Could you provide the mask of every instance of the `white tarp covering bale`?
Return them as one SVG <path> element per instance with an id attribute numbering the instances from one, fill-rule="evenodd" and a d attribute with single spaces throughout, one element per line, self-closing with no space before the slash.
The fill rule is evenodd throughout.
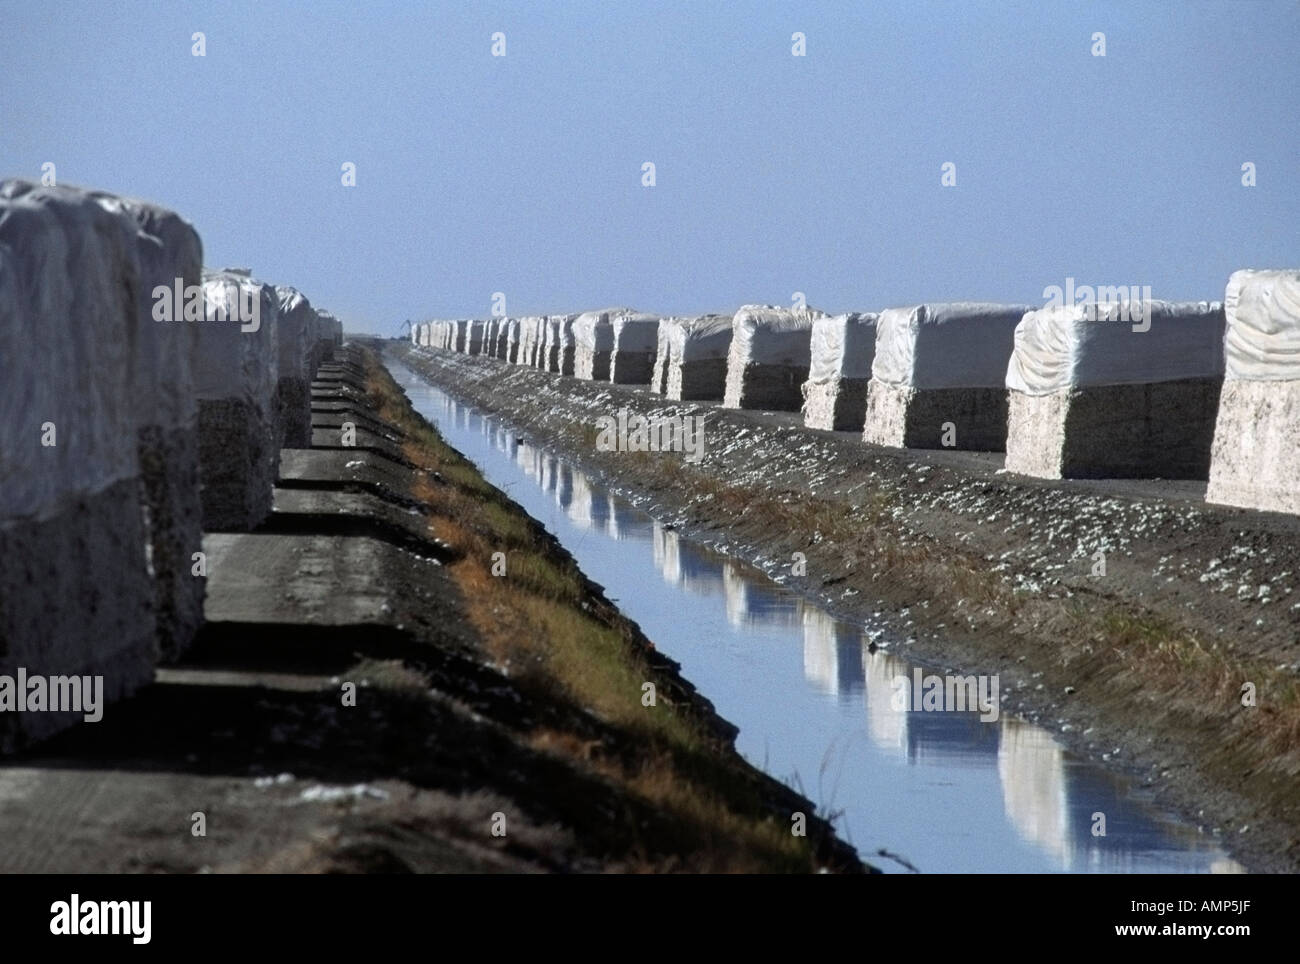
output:
<path id="1" fill-rule="evenodd" d="M 574 373 L 577 378 L 585 380 L 609 381 L 612 354 L 614 347 L 613 317 L 623 314 L 637 314 L 632 308 L 612 308 L 582 313 L 573 322 L 573 334 L 575 349 L 575 362 Z"/>
<path id="2" fill-rule="evenodd" d="M 1173 303 L 1150 301 L 1128 305 L 1070 305 L 1029 311 L 1016 329 L 1013 353 L 1006 372 L 1009 406 L 1005 469 L 1043 478 L 1145 478 L 1206 479 L 1223 375 L 1224 312 L 1221 303 Z M 1134 330 L 1133 318 L 1141 318 L 1141 330 Z"/>
<path id="3" fill-rule="evenodd" d="M 808 375 L 811 357 L 811 334 L 813 322 L 823 316 L 822 312 L 809 308 L 792 309 L 774 306 L 747 305 L 741 308 L 734 317 L 727 366 L 726 388 L 723 403 L 725 407 L 782 411 L 799 411 L 802 404 L 802 386 Z"/>
<path id="4" fill-rule="evenodd" d="M 811 340 L 811 360 L 808 380 L 802 385 L 804 425 L 810 428 L 840 431 L 861 431 L 865 422 L 868 389 L 875 352 L 877 313 L 848 313 L 818 319 L 814 322 Z"/>
<path id="5" fill-rule="evenodd" d="M 660 318 L 656 334 L 655 358 L 650 381 L 650 390 L 654 393 L 662 395 L 666 393 L 670 348 L 670 330 L 680 320 L 676 317 Z"/>
<path id="6" fill-rule="evenodd" d="M 542 368 L 545 355 L 545 343 L 548 332 L 548 327 L 544 316 L 533 317 L 531 329 L 530 348 L 530 354 L 529 363 L 532 368 Z"/>
<path id="7" fill-rule="evenodd" d="M 550 365 L 553 355 L 558 355 L 558 332 L 552 316 L 545 316 L 540 319 L 540 331 L 535 366 L 541 371 L 551 371 Z"/>
<path id="8" fill-rule="evenodd" d="M 511 364 L 518 364 L 520 341 L 520 319 L 514 318 L 508 320 L 506 331 L 506 346 L 504 360 Z"/>
<path id="9" fill-rule="evenodd" d="M 486 321 L 484 325 L 484 330 L 483 341 L 480 352 L 484 356 L 489 357 L 493 357 L 498 327 L 501 321 L 496 318 L 491 318 Z"/>
<path id="10" fill-rule="evenodd" d="M 570 327 L 571 317 L 563 315 L 550 315 L 540 319 L 540 342 L 536 365 L 541 370 L 560 374 L 564 363 L 564 342 L 567 331 Z"/>
<path id="11" fill-rule="evenodd" d="M 277 367 L 276 313 L 280 302 L 273 287 L 252 279 L 245 271 L 204 272 L 205 320 L 199 324 L 200 347 L 195 386 L 199 401 L 201 485 L 204 531 L 246 531 L 258 526 L 271 511 L 273 485 L 277 477 L 281 440 L 275 414 Z"/>
<path id="12" fill-rule="evenodd" d="M 555 316 L 558 321 L 558 358 L 556 370 L 560 375 L 573 376 L 575 371 L 576 346 L 573 335 L 573 325 L 578 317 L 576 313 Z"/>
<path id="13" fill-rule="evenodd" d="M 156 310 L 164 288 L 172 294 L 173 314 L 187 291 L 193 293 L 194 312 L 201 310 L 202 246 L 195 228 L 173 212 L 144 202 L 113 198 L 140 228 L 137 237 L 141 277 L 139 310 L 134 342 L 139 455 L 150 557 L 154 577 L 156 622 L 159 654 L 167 662 L 180 656 L 191 644 L 203 621 L 204 577 L 193 575 L 193 554 L 201 549 L 202 525 L 199 478 L 199 428 L 194 376 L 199 346 L 198 324 L 177 315 L 173 321 L 158 321 Z M 96 195 L 106 204 L 109 195 Z"/>
<path id="14" fill-rule="evenodd" d="M 618 384 L 649 385 L 653 371 L 660 317 L 651 314 L 630 312 L 616 314 L 611 319 L 614 337 L 610 360 L 610 382 Z"/>
<path id="15" fill-rule="evenodd" d="M 545 348 L 543 362 L 539 367 L 548 372 L 557 373 L 561 372 L 564 330 L 566 316 L 560 315 L 551 315 L 546 317 L 544 324 L 545 330 L 544 338 Z"/>
<path id="16" fill-rule="evenodd" d="M 520 366 L 527 366 L 532 322 L 532 317 L 524 316 L 519 319 L 518 325 L 516 351 L 514 363 Z"/>
<path id="17" fill-rule="evenodd" d="M 151 681 L 157 649 L 154 591 L 148 571 L 139 445 L 140 415 L 138 338 L 150 338 L 149 326 L 178 323 L 152 321 L 147 277 L 181 254 L 182 271 L 191 270 L 186 253 L 166 250 L 171 239 L 151 239 L 120 205 L 76 189 L 7 181 L 0 183 L 0 507 L 0 674 L 15 678 L 21 668 L 29 677 L 103 677 L 102 694 L 85 693 L 100 709 Z M 93 708 L 84 704 L 85 712 L 0 712 L 0 752 L 11 752 L 83 720 Z M 192 401 L 168 395 L 181 388 L 164 368 L 155 370 L 168 420 L 181 416 Z M 161 333 L 150 349 L 161 349 L 173 333 Z"/>
<path id="18" fill-rule="evenodd" d="M 311 381 L 314 374 L 314 327 L 315 313 L 308 299 L 300 291 L 288 286 L 276 286 L 275 291 L 279 303 L 275 323 L 277 350 L 276 417 L 280 428 L 283 447 L 308 449 L 311 445 Z"/>
<path id="19" fill-rule="evenodd" d="M 728 364 L 733 328 L 733 316 L 712 314 L 698 317 L 680 319 L 669 329 L 668 366 L 665 396 L 672 400 L 700 400 L 721 401 L 725 396 Z"/>
<path id="20" fill-rule="evenodd" d="M 309 364 L 308 373 L 309 379 L 313 379 L 329 353 L 329 348 L 325 334 L 325 324 L 320 312 L 312 305 L 312 308 L 308 323 Z"/>
<path id="21" fill-rule="evenodd" d="M 539 342 L 541 335 L 541 323 L 542 319 L 536 316 L 525 316 L 520 321 L 519 344 L 517 364 L 528 367 L 536 367 L 536 361 L 539 351 Z"/>
<path id="22" fill-rule="evenodd" d="M 1226 288 L 1225 376 L 1214 436 L 1207 497 L 1208 502 L 1300 515 L 1300 269 L 1282 270 L 1242 270 L 1233 273 Z"/>
<path id="23" fill-rule="evenodd" d="M 1013 351 L 1016 326 L 1032 306 L 973 303 L 946 303 L 886 309 L 879 317 L 863 438 L 867 443 L 910 448 L 952 448 L 983 451 L 1004 451 L 1006 438 L 1007 410 L 1006 370 Z"/>

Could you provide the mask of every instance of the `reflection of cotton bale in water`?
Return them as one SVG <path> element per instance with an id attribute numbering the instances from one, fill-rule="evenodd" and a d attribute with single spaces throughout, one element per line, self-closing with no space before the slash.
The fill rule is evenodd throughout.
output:
<path id="1" fill-rule="evenodd" d="M 726 559 L 723 564 L 723 586 L 729 622 L 738 628 L 751 625 L 795 628 L 801 624 L 802 599 L 792 594 L 780 592 L 761 584 L 762 574 L 745 570 L 735 560 Z"/>
<path id="2" fill-rule="evenodd" d="M 725 594 L 724 565 L 721 558 L 708 550 L 689 541 L 681 539 L 676 531 L 665 528 L 655 520 L 653 524 L 652 538 L 654 545 L 655 562 L 667 583 L 679 586 L 689 592 L 702 595 Z"/>
<path id="3" fill-rule="evenodd" d="M 593 507 L 593 492 L 588 479 L 584 474 L 575 470 L 573 480 L 572 499 L 567 514 L 569 519 L 579 528 L 585 530 L 592 527 L 594 518 Z"/>
<path id="4" fill-rule="evenodd" d="M 861 630 L 840 621 L 819 609 L 808 607 L 803 609 L 804 677 L 817 684 L 829 694 L 851 693 L 860 688 L 863 682 L 862 641 Z"/>
<path id="5" fill-rule="evenodd" d="M 591 503 L 592 527 L 595 531 L 608 533 L 612 512 L 608 494 L 597 490 L 593 486 L 593 491 Z"/>
<path id="6" fill-rule="evenodd" d="M 907 745 L 908 715 L 906 710 L 893 708 L 894 678 L 908 674 L 907 663 L 882 651 L 871 653 L 864 648 L 862 654 L 868 734 L 876 745 L 886 748 L 906 749 Z"/>
<path id="7" fill-rule="evenodd" d="M 654 524 L 652 541 L 654 562 L 666 583 L 676 585 L 681 582 L 680 553 L 680 538 L 677 532 L 666 528 L 656 520 Z"/>
<path id="8" fill-rule="evenodd" d="M 557 479 L 555 491 L 555 499 L 558 506 L 561 510 L 567 512 L 568 508 L 572 501 L 574 471 L 567 463 L 560 462 L 557 471 Z"/>
<path id="9" fill-rule="evenodd" d="M 539 476 L 539 485 L 543 492 L 551 492 L 554 486 L 554 474 L 556 462 L 555 457 L 548 453 L 543 453 L 541 457 L 541 462 Z"/>
<path id="10" fill-rule="evenodd" d="M 867 693 L 868 732 L 879 745 L 897 745 L 905 750 L 910 760 L 933 756 L 941 762 L 959 758 L 968 764 L 973 757 L 986 754 L 990 762 L 997 751 L 997 724 L 980 722 L 976 711 L 954 711 L 938 708 L 927 711 L 923 699 L 919 710 L 912 701 L 915 668 L 904 661 L 880 651 L 868 653 L 864 650 L 864 665 Z M 953 706 L 947 700 L 956 699 L 941 685 L 938 692 L 940 705 Z M 934 674 L 923 670 L 923 679 Z M 900 709 L 893 708 L 896 698 Z"/>
<path id="11" fill-rule="evenodd" d="M 517 447 L 515 454 L 515 460 L 527 478 L 536 480 L 538 473 L 537 465 L 538 457 L 538 450 L 530 444 L 521 442 Z"/>
<path id="12" fill-rule="evenodd" d="M 616 540 L 621 540 L 628 537 L 628 520 L 624 514 L 624 510 L 620 506 L 618 500 L 611 494 L 607 494 L 606 498 L 607 504 L 607 532 L 610 537 Z"/>
<path id="13" fill-rule="evenodd" d="M 1013 826 L 1026 839 L 1060 860 L 1063 866 L 1069 866 L 1073 860 L 1074 846 L 1071 833 L 1063 751 L 1044 729 L 1010 718 L 1003 721 L 998 756 L 998 767 L 1006 813 Z"/>

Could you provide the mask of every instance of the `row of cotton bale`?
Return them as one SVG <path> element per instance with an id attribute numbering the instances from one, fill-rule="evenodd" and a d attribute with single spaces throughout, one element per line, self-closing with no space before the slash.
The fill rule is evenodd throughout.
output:
<path id="1" fill-rule="evenodd" d="M 1005 451 L 1008 471 L 1045 478 L 1156 477 L 1209 479 L 1209 501 L 1300 513 L 1300 370 L 1300 272 L 1244 270 L 1231 276 L 1224 303 L 1141 301 L 1044 307 L 974 303 L 935 303 L 832 316 L 810 308 L 746 305 L 733 316 L 659 318 L 622 307 L 584 313 L 572 320 L 573 374 L 582 379 L 644 385 L 672 400 L 721 400 L 726 407 L 802 412 L 805 424 L 818 429 L 861 430 L 864 441 L 885 446 Z M 565 343 L 552 318 L 520 318 L 515 339 L 497 357 L 556 372 L 555 347 Z"/>
<path id="2" fill-rule="evenodd" d="M 168 209 L 111 194 L 11 180 L 0 183 L 0 355 L 6 367 L 0 382 L 0 677 L 103 678 L 102 702 L 118 701 L 151 680 L 155 663 L 180 656 L 201 626 L 205 581 L 196 565 L 204 528 L 253 526 L 269 512 L 277 448 L 287 437 L 309 445 L 311 368 L 341 334 L 336 318 L 318 316 L 296 291 L 260 284 L 241 272 L 204 273 L 200 238 L 192 226 Z M 0 716 L 0 752 L 9 752 L 82 720 L 82 712 L 2 712 Z"/>

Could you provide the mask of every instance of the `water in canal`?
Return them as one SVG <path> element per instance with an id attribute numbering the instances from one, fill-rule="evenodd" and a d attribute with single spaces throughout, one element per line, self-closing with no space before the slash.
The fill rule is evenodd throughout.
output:
<path id="1" fill-rule="evenodd" d="M 1183 826 L 1132 799 L 1120 779 L 1064 751 L 1047 730 L 1005 714 L 987 724 L 976 713 L 894 710 L 895 677 L 911 675 L 914 664 L 882 649 L 869 653 L 863 627 L 837 620 L 747 565 L 677 535 L 634 506 L 604 490 L 575 466 L 520 438 L 500 421 L 472 410 L 392 359 L 389 367 L 418 410 L 491 481 L 549 529 L 662 652 L 680 662 L 684 675 L 740 730 L 736 746 L 752 763 L 801 790 L 825 812 L 836 812 L 839 831 L 869 861 L 888 871 L 904 870 L 902 863 L 877 855 L 881 847 L 925 872 L 1232 872 L 1242 869 L 1218 848 L 1214 837 Z M 1105 813 L 1105 837 L 1093 835 L 1095 813 Z"/>

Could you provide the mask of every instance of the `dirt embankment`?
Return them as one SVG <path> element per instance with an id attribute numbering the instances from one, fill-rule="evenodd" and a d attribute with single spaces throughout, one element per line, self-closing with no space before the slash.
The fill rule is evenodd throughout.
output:
<path id="1" fill-rule="evenodd" d="M 255 532 L 206 534 L 206 625 L 184 661 L 158 670 L 156 682 L 89 723 L 0 765 L 0 871 L 113 872 L 261 872 L 812 871 L 865 869 L 803 797 L 747 764 L 733 748 L 734 731 L 578 568 L 560 544 L 440 440 L 369 351 L 344 349 L 312 385 L 312 447 L 284 450 L 272 517 Z M 796 812 L 806 814 L 806 837 L 791 833 Z"/>
<path id="2" fill-rule="evenodd" d="M 864 444 L 853 434 L 805 430 L 794 414 L 729 411 L 710 403 L 671 403 L 642 389 L 579 381 L 493 361 L 390 343 L 388 350 L 464 401 L 499 414 L 532 440 L 572 459 L 664 522 L 751 562 L 839 615 L 866 622 L 882 645 L 904 648 L 910 657 L 966 672 L 1000 673 L 1006 706 L 1056 731 L 1066 746 L 1129 773 L 1141 790 L 1201 827 L 1253 870 L 1300 870 L 1300 519 L 1205 505 L 1203 484 L 1156 481 L 1044 482 L 1003 474 L 1001 454 L 889 449 Z M 623 409 L 646 416 L 705 415 L 706 457 L 696 466 L 677 453 L 598 452 L 596 419 Z M 795 552 L 806 556 L 806 576 L 792 575 Z"/>

